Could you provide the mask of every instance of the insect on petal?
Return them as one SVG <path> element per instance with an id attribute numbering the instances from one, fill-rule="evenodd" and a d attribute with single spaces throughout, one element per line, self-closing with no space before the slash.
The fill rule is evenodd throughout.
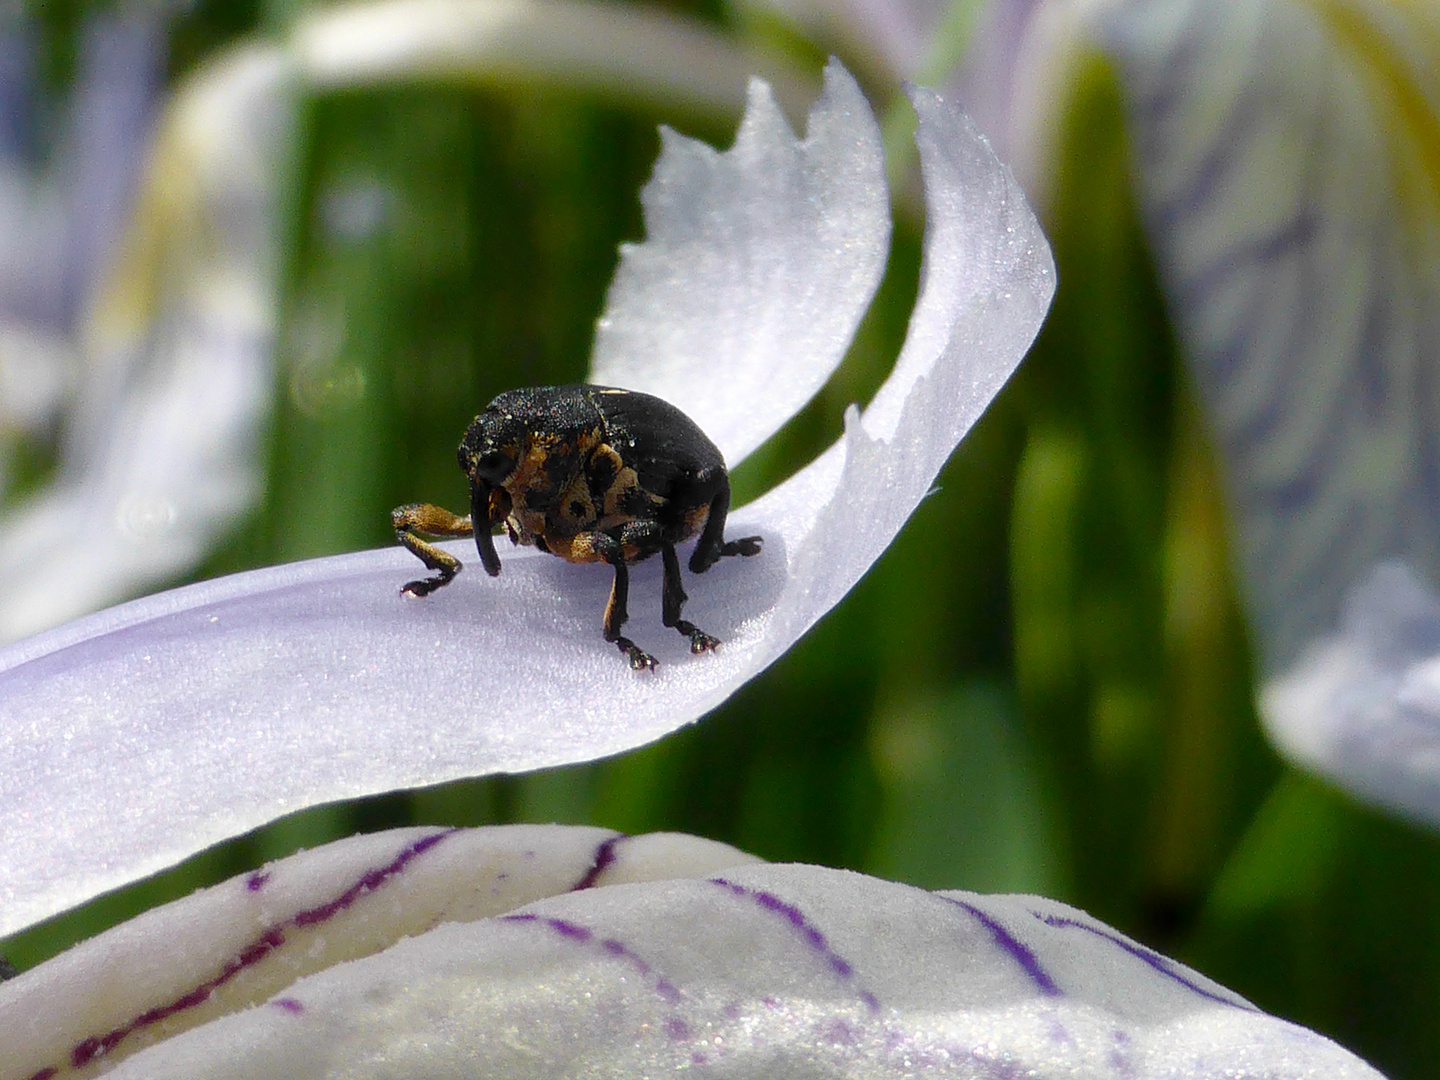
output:
<path id="1" fill-rule="evenodd" d="M 898 367 L 863 417 L 852 411 L 843 440 L 760 502 L 731 512 L 730 536 L 763 535 L 767 546 L 757 559 L 725 559 L 696 582 L 686 614 L 725 642 L 714 656 L 691 657 L 683 639 L 659 626 L 660 561 L 643 562 L 631 572 L 632 633 L 643 633 L 662 665 L 653 675 L 636 676 L 598 633 L 611 575 L 525 550 L 510 552 L 494 580 L 472 567 L 442 592 L 422 601 L 397 595 L 398 586 L 415 575 L 415 560 L 399 547 L 289 565 L 206 582 L 118 607 L 13 646 L 0 656 L 0 936 L 302 806 L 464 777 L 591 760 L 650 742 L 705 714 L 780 655 L 854 584 L 899 530 L 964 432 L 1021 360 L 1039 327 L 1055 284 L 1050 251 L 1013 178 L 966 119 L 931 93 L 915 92 L 929 216 L 921 294 Z M 793 136 L 773 127 L 752 152 L 786 159 L 795 155 Z M 874 122 L 857 103 L 834 121 L 854 124 L 853 142 L 863 147 Z M 854 175 L 837 169 L 833 184 L 854 183 Z M 451 547 L 463 560 L 474 552 L 462 541 Z"/>

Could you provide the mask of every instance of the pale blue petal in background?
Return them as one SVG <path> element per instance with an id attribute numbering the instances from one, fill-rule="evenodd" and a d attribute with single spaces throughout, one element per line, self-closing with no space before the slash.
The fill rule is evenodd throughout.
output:
<path id="1" fill-rule="evenodd" d="M 113 231 L 130 230 L 114 276 L 85 283 L 74 339 L 79 389 L 65 416 L 65 438 L 54 480 L 11 510 L 0 524 L 0 641 L 23 637 L 159 584 L 193 567 L 256 500 L 260 491 L 259 430 L 268 401 L 274 316 L 274 198 L 288 115 L 280 55 L 263 47 L 232 51 L 185 84 L 168 102 L 147 159 L 148 181 L 131 216 L 114 207 Z M 86 190 L 75 198 L 128 199 L 128 193 Z M 91 121 L 117 139 L 121 126 L 102 117 Z M 120 168 L 107 158 L 93 169 Z M 44 572 L 61 565 L 64 575 Z"/>
<path id="2" fill-rule="evenodd" d="M 1440 7 L 1351 0 L 1312 4 L 1288 0 L 1111 0 L 1075 6 L 1070 30 L 1114 60 L 1126 98 L 1136 183 L 1143 217 L 1171 309 L 1215 433 L 1236 527 L 1235 542 L 1264 676 L 1284 679 L 1284 695 L 1265 695 L 1264 715 L 1277 743 L 1297 760 L 1374 799 L 1379 774 L 1429 773 L 1428 787 L 1440 787 L 1440 761 L 1433 738 L 1415 742 L 1423 725 L 1380 739 L 1379 717 L 1413 715 L 1369 677 L 1345 682 L 1358 668 L 1338 662 L 1337 641 L 1361 657 L 1387 649 L 1344 612 L 1347 597 L 1381 562 L 1403 561 L 1411 575 L 1386 575 L 1388 594 L 1412 588 L 1411 611 L 1430 607 L 1418 589 L 1440 582 Z M 1380 800 L 1440 822 L 1433 794 L 1415 803 L 1413 781 Z M 1422 635 L 1440 642 L 1440 620 Z M 1440 715 L 1440 693 L 1426 707 Z"/>
<path id="3" fill-rule="evenodd" d="M 1440 98 L 1435 56 L 1407 55 L 1410 39 L 1440 41 L 1440 14 L 1410 5 L 1412 27 L 1378 21 L 1384 4 L 1169 0 L 1118 5 L 1098 23 L 1102 44 L 1117 59 L 1128 97 L 1142 207 L 1167 289 L 1219 436 L 1239 525 L 1239 545 L 1266 670 L 1279 672 L 1298 658 L 1306 642 L 1335 625 L 1344 593 L 1379 557 L 1403 556 L 1429 576 L 1440 575 L 1440 400 L 1433 385 L 1440 363 L 1440 194 L 1431 162 Z"/>

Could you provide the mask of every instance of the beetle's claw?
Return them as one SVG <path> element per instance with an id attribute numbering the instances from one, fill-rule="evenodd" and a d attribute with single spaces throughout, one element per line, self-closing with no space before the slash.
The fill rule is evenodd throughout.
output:
<path id="1" fill-rule="evenodd" d="M 714 651 L 720 643 L 718 639 L 699 630 L 690 636 L 691 652 L 697 654 Z"/>
<path id="2" fill-rule="evenodd" d="M 440 587 L 448 583 L 451 578 L 440 576 L 431 578 L 421 579 L 406 583 L 399 591 L 400 595 L 408 595 L 416 597 L 425 597 Z"/>
<path id="3" fill-rule="evenodd" d="M 629 639 L 624 637 L 617 637 L 615 643 L 621 652 L 626 654 L 633 670 L 638 671 L 653 670 L 658 666 L 655 658 L 642 650 Z"/>
<path id="4" fill-rule="evenodd" d="M 689 639 L 692 654 L 699 654 L 715 650 L 720 643 L 720 640 L 706 633 L 687 620 L 679 620 L 674 624 L 677 630 Z"/>
<path id="5" fill-rule="evenodd" d="M 763 542 L 763 537 L 757 535 L 743 538 L 733 541 L 729 541 L 723 544 L 720 550 L 721 556 L 733 556 L 738 555 L 746 557 L 752 557 L 760 554 Z"/>

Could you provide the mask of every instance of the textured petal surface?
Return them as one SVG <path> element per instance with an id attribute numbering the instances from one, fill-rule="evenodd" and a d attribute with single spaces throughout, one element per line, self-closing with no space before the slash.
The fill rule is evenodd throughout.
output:
<path id="1" fill-rule="evenodd" d="M 1142 206 L 1160 268 L 1221 447 L 1239 525 L 1238 544 L 1266 675 L 1285 673 L 1284 709 L 1266 718 L 1281 747 L 1318 746 L 1311 736 L 1324 729 L 1332 750 L 1364 743 L 1351 788 L 1376 793 L 1375 756 L 1386 743 L 1395 752 L 1416 745 L 1403 709 L 1387 709 L 1400 725 L 1382 739 L 1379 714 L 1353 703 L 1376 700 L 1368 676 L 1339 692 L 1353 665 L 1299 662 L 1308 644 L 1337 631 L 1344 597 L 1382 559 L 1401 557 L 1421 576 L 1440 583 L 1440 402 L 1433 373 L 1440 368 L 1440 6 L 1349 0 L 1314 5 L 1293 0 L 1149 0 L 1103 4 L 1090 25 L 1101 45 L 1118 63 L 1129 102 Z M 1389 768 L 1397 782 L 1421 760 L 1412 753 Z M 1339 713 L 1306 717 L 1296 708 L 1301 700 Z M 1348 753 L 1327 753 L 1327 772 L 1344 771 Z M 1413 809 L 1434 817 L 1434 791 Z M 1440 769 L 1431 764 L 1430 789 L 1440 788 Z M 1317 680 L 1306 695 L 1297 682 L 1301 677 Z"/>
<path id="2" fill-rule="evenodd" d="M 728 559 L 686 584 L 693 597 L 685 615 L 724 641 L 718 654 L 692 657 L 679 636 L 659 625 L 660 568 L 653 560 L 632 570 L 629 633 L 662 661 L 657 673 L 636 675 L 598 632 L 610 574 L 504 545 L 504 572 L 495 580 L 473 570 L 425 601 L 397 595 L 418 566 L 399 548 L 285 566 L 196 585 L 110 610 L 0 652 L 0 936 L 303 805 L 497 771 L 518 771 L 596 758 L 643 744 L 703 715 L 784 651 L 853 586 L 913 511 L 957 442 L 1024 355 L 1048 307 L 1054 276 L 1049 249 L 1015 182 L 965 118 L 928 93 L 916 96 L 930 212 L 921 295 L 902 358 L 863 420 L 852 412 L 843 441 L 774 492 L 731 515 L 730 536 L 763 535 L 767 545 L 759 558 Z"/>
<path id="3" fill-rule="evenodd" d="M 880 132 L 855 81 L 832 60 L 822 96 L 811 112 L 806 140 L 796 143 L 766 84 L 752 80 L 746 116 L 732 148 L 721 155 L 709 146 L 662 128 L 663 158 L 642 195 L 649 241 L 625 246 L 596 335 L 592 381 L 650 392 L 675 404 L 700 424 L 733 466 L 775 432 L 817 392 L 840 362 L 881 278 L 888 253 L 890 219 Z M 657 320 L 654 313 L 669 310 L 674 318 Z"/>
<path id="4" fill-rule="evenodd" d="M 1324 1038 L 1264 1014 L 1204 976 L 1148 950 L 1076 909 L 1037 897 L 928 892 L 843 871 L 803 866 L 735 865 L 733 850 L 678 838 L 637 838 L 630 845 L 662 844 L 647 870 L 689 878 L 585 889 L 606 848 L 606 835 L 595 830 L 520 828 L 454 833 L 412 830 L 333 845 L 241 878 L 166 909 L 148 913 L 144 932 L 121 926 L 105 938 L 130 936 L 128 963 L 147 951 L 164 966 L 172 953 L 156 949 L 163 923 L 181 923 L 185 935 L 203 943 L 207 927 L 230 939 L 196 964 L 197 971 L 243 962 L 275 937 L 307 946 L 311 936 L 342 938 L 330 962 L 374 949 L 369 924 L 393 922 L 384 909 L 418 906 L 437 928 L 281 988 L 262 1006 L 233 1013 L 119 1061 L 114 1077 L 535 1077 L 655 1075 L 698 1066 L 731 1077 L 907 1075 L 1077 1077 L 1376 1078 L 1379 1074 Z M 0 989 L 14 1019 L 56 1014 L 45 992 L 85 981 L 85 965 L 62 957 L 53 976 L 43 966 Z M 479 896 L 436 900 L 446 864 L 474 866 Z M 201 909 L 210 904 L 251 911 L 251 925 L 239 927 L 228 910 L 215 926 Z M 498 905 L 549 889 L 554 896 L 489 918 Z M 298 914 L 314 913 L 313 932 L 294 926 Z"/>
<path id="5" fill-rule="evenodd" d="M 23 1080 L 51 1068 L 56 1076 L 84 1075 L 189 1028 L 266 1001 L 305 975 L 383 950 L 398 941 L 445 923 L 489 918 L 541 898 L 611 884 L 704 876 L 758 859 L 725 845 L 680 833 L 626 837 L 604 829 L 546 825 L 463 829 L 411 828 L 354 837 L 287 858 L 150 911 L 78 946 L 0 987 L 0 1080 Z"/>

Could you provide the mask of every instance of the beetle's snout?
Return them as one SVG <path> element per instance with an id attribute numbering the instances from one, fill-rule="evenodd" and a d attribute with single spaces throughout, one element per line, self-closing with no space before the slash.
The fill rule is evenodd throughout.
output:
<path id="1" fill-rule="evenodd" d="M 489 576 L 497 576 L 500 572 L 500 561 L 494 546 L 491 530 L 492 524 L 491 488 L 483 482 L 472 482 L 471 491 L 471 519 L 474 539 L 482 565 Z"/>

